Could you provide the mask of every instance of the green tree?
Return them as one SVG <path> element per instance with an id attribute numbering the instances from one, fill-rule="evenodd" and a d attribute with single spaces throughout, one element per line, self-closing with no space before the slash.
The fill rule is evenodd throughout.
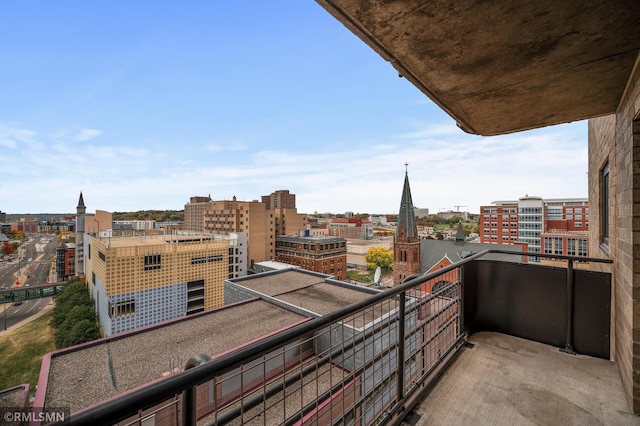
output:
<path id="1" fill-rule="evenodd" d="M 68 325 L 66 320 L 64 324 L 64 332 L 62 332 L 63 328 L 57 329 L 55 336 L 56 346 L 58 349 L 71 346 L 100 338 L 100 334 L 96 322 L 86 318 Z"/>
<path id="2" fill-rule="evenodd" d="M 464 221 L 465 220 L 461 217 L 457 216 L 454 216 L 449 219 L 448 218 L 448 223 L 451 224 L 457 224 Z"/>
<path id="3" fill-rule="evenodd" d="M 55 335 L 56 347 L 61 348 L 96 339 L 100 337 L 98 328 L 96 324 L 97 320 L 95 312 L 92 306 L 84 305 L 75 305 L 67 313 L 63 322 L 56 329 Z M 78 325 L 86 321 L 94 327 L 82 327 L 82 333 L 77 332 Z M 85 336 L 87 340 L 79 340 L 79 336 Z"/>
<path id="4" fill-rule="evenodd" d="M 74 306 L 87 306 L 92 308 L 93 304 L 86 285 L 82 280 L 74 279 L 67 283 L 55 300 L 55 303 L 51 325 L 57 328 L 64 322 Z"/>
<path id="5" fill-rule="evenodd" d="M 371 247 L 367 252 L 365 256 L 365 260 L 367 264 L 368 269 L 372 270 L 379 266 L 382 268 L 388 269 L 393 267 L 393 251 L 389 249 L 382 247 Z"/>
<path id="6" fill-rule="evenodd" d="M 83 319 L 75 324 L 72 328 L 70 334 L 70 345 L 74 345 L 97 339 L 101 337 L 97 325 L 95 321 L 91 321 L 87 319 Z"/>
<path id="7" fill-rule="evenodd" d="M 50 324 L 56 329 L 55 334 L 55 341 L 58 349 L 86 342 L 100 337 L 96 314 L 93 307 L 93 303 L 85 283 L 79 279 L 74 279 L 67 283 L 56 299 L 51 322 Z"/>

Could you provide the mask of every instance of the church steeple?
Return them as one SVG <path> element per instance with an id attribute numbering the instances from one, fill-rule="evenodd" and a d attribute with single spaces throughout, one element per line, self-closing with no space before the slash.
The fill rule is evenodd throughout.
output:
<path id="1" fill-rule="evenodd" d="M 77 207 L 77 214 L 85 214 L 86 212 L 86 208 L 84 203 L 82 191 L 81 190 Z"/>
<path id="2" fill-rule="evenodd" d="M 408 176 L 408 170 L 406 170 L 403 189 L 399 211 L 396 232 L 396 237 L 399 237 L 403 239 L 408 238 L 410 239 L 418 237 L 414 211 L 411 193 Z M 405 163 L 405 167 L 407 167 L 408 163 Z"/>
<path id="3" fill-rule="evenodd" d="M 81 190 L 78 203 L 76 210 L 75 244 L 75 272 L 76 276 L 84 276 L 84 244 L 85 222 L 86 207 L 84 203 L 83 195 Z"/>
<path id="4" fill-rule="evenodd" d="M 406 278 L 411 275 L 420 273 L 421 267 L 421 244 L 417 229 L 413 204 L 408 176 L 408 170 L 405 170 L 405 177 L 397 223 L 396 234 L 394 240 L 394 285 L 398 285 Z M 408 167 L 407 162 L 404 167 Z"/>

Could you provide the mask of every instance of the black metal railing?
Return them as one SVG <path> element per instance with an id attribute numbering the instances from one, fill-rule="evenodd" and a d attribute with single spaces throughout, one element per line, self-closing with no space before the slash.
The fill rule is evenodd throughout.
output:
<path id="1" fill-rule="evenodd" d="M 319 424 L 347 423 L 352 421 L 356 424 L 398 424 L 443 372 L 461 347 L 467 334 L 482 330 L 494 330 L 556 345 L 569 352 L 594 353 L 600 357 L 602 335 L 596 338 L 584 337 L 586 327 L 580 325 L 585 310 L 602 312 L 598 319 L 607 316 L 607 301 L 593 300 L 592 292 L 606 293 L 607 274 L 575 270 L 573 263 L 579 261 L 612 263 L 608 260 L 552 255 L 568 261 L 568 268 L 564 269 L 479 259 L 491 253 L 523 257 L 532 253 L 491 250 L 469 256 L 457 263 L 415 278 L 326 315 L 220 356 L 213 360 L 150 385 L 141 387 L 72 415 L 68 424 L 136 424 L 146 418 L 165 415 L 174 424 L 240 424 L 254 422 L 261 424 L 300 424 L 313 421 Z M 533 318 L 526 318 L 530 310 L 521 318 L 508 310 L 521 310 L 529 304 L 547 306 L 550 299 L 563 309 L 554 309 L 550 319 L 545 309 Z M 557 327 L 564 331 L 564 338 L 558 339 Z M 528 328 L 528 319 L 535 325 Z"/>

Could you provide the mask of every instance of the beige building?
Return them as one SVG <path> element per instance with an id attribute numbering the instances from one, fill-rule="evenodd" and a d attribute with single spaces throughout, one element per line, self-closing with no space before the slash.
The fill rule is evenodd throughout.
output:
<path id="1" fill-rule="evenodd" d="M 85 270 L 96 310 L 105 335 L 111 335 L 214 308 L 223 304 L 223 282 L 229 275 L 229 241 L 212 236 L 176 235 L 157 235 L 141 237 L 96 237 L 85 233 Z"/>
<path id="2" fill-rule="evenodd" d="M 274 209 L 275 227 L 276 236 L 287 235 L 294 235 L 307 228 L 307 215 L 298 213 L 296 208 L 281 208 L 277 209 Z"/>
<path id="3" fill-rule="evenodd" d="M 248 267 L 252 267 L 256 262 L 275 259 L 275 237 L 281 235 L 291 235 L 296 234 L 305 229 L 307 224 L 306 215 L 298 213 L 295 206 L 270 209 L 271 204 L 283 204 L 290 206 L 296 197 L 292 194 L 279 194 L 285 191 L 277 191 L 276 193 L 263 197 L 267 201 L 238 201 L 235 196 L 231 200 L 213 201 L 207 197 L 192 197 L 189 204 L 185 205 L 185 221 L 187 229 L 192 231 L 227 235 L 234 232 L 247 234 L 248 253 L 247 257 Z M 288 200 L 286 203 L 273 201 L 281 198 Z M 201 219 L 203 224 L 198 228 Z"/>
<path id="4" fill-rule="evenodd" d="M 95 214 L 85 214 L 85 232 L 94 235 L 98 235 L 101 237 L 110 237 L 112 230 L 113 216 L 111 212 L 100 210 L 96 210 Z"/>
<path id="5" fill-rule="evenodd" d="M 185 204 L 184 214 L 185 230 L 195 232 L 203 232 L 204 228 L 204 213 L 206 209 L 212 201 L 210 196 L 194 196 L 190 198 L 189 203 Z"/>

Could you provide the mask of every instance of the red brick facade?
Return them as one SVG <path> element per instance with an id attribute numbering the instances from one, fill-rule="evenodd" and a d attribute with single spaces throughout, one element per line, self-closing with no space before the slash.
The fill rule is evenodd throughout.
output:
<path id="1" fill-rule="evenodd" d="M 276 261 L 298 266 L 304 269 L 321 273 L 332 275 L 339 280 L 346 280 L 347 276 L 347 267 L 346 240 L 342 238 L 318 237 L 282 236 L 276 238 Z"/>

